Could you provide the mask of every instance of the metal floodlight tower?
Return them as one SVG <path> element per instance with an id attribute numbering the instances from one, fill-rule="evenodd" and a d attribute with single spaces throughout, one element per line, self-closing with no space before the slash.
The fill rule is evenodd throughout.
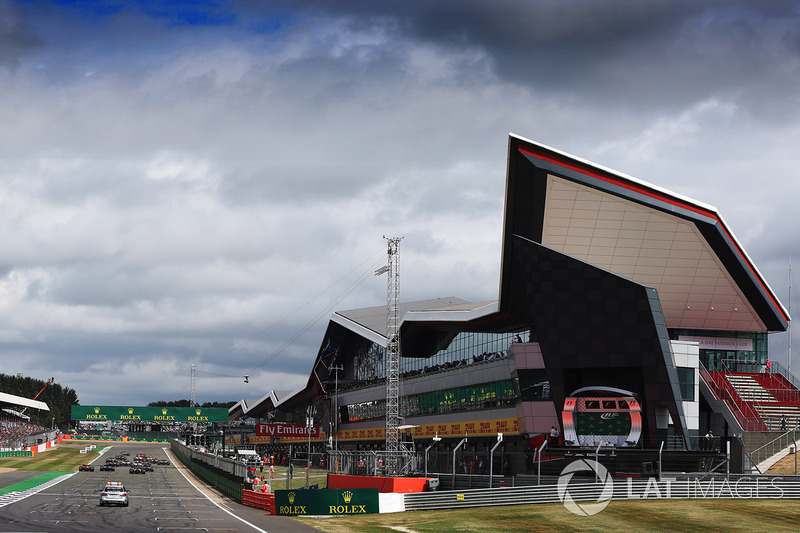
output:
<path id="1" fill-rule="evenodd" d="M 398 303 L 399 293 L 399 244 L 403 237 L 385 238 L 387 239 L 388 245 L 387 296 L 387 344 L 386 367 L 386 438 L 387 466 L 390 473 L 396 473 L 397 468 L 399 445 L 399 392 L 400 364 Z"/>
<path id="2" fill-rule="evenodd" d="M 190 381 L 190 398 L 189 402 L 191 407 L 195 407 L 195 394 L 196 372 L 196 363 L 191 364 Z"/>

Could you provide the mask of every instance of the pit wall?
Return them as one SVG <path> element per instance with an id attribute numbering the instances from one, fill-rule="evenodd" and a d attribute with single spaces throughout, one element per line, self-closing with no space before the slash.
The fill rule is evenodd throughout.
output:
<path id="1" fill-rule="evenodd" d="M 177 459 L 194 473 L 208 483 L 214 486 L 226 495 L 241 503 L 243 496 L 243 487 L 242 478 L 205 462 L 207 454 L 195 451 L 177 441 L 172 441 L 171 450 Z"/>

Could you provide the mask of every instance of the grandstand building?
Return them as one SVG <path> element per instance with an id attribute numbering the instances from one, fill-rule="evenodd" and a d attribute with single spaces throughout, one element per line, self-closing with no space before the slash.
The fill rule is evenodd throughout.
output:
<path id="1" fill-rule="evenodd" d="M 467 438 L 465 449 L 482 458 L 503 433 L 502 451 L 515 460 L 498 468 L 522 471 L 530 468 L 529 458 L 555 427 L 558 431 L 558 446 L 656 448 L 662 443 L 673 449 L 696 450 L 708 429 L 728 440 L 746 431 L 770 429 L 776 415 L 747 409 L 729 377 L 738 374 L 749 376 L 764 388 L 791 387 L 783 376 L 764 375 L 769 333 L 786 331 L 790 317 L 716 208 L 512 134 L 509 143 L 501 269 L 497 301 L 473 303 L 451 296 L 400 304 L 400 347 L 402 364 L 400 413 L 405 439 L 419 453 L 438 437 L 441 450 L 452 450 Z M 265 422 L 304 424 L 309 406 L 315 407 L 315 423 L 321 430 L 313 445 L 322 453 L 327 445 L 344 450 L 375 450 L 383 448 L 385 436 L 387 309 L 385 305 L 333 313 L 305 387 L 293 392 L 270 392 L 258 400 L 243 400 L 230 409 L 231 418 L 255 418 Z M 250 442 L 265 451 L 282 452 L 306 439 L 251 436 Z"/>

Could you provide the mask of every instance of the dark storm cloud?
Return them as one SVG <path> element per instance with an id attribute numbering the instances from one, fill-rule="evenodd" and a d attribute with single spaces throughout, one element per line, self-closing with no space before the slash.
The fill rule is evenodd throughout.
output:
<path id="1" fill-rule="evenodd" d="M 21 9 L 12 1 L 0 0 L 0 66 L 15 66 L 20 56 L 37 47 L 39 40 L 31 30 Z"/>
<path id="2" fill-rule="evenodd" d="M 505 79 L 559 95 L 601 102 L 614 107 L 639 107 L 657 113 L 723 92 L 742 95 L 743 101 L 755 111 L 762 104 L 777 110 L 781 98 L 789 98 L 795 115 L 799 85 L 798 64 L 800 57 L 800 12 L 797 2 L 786 0 L 764 1 L 758 0 L 719 2 L 673 1 L 631 1 L 555 0 L 531 2 L 500 1 L 488 2 L 479 0 L 428 2 L 316 1 L 289 2 L 299 8 L 315 8 L 350 19 L 354 27 L 375 25 L 448 48 L 476 47 L 488 53 L 497 74 Z"/>

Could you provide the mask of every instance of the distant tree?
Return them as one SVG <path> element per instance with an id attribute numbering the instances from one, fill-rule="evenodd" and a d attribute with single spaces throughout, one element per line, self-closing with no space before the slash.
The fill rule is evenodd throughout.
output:
<path id="1" fill-rule="evenodd" d="M 183 399 L 182 400 L 170 401 L 165 401 L 163 400 L 152 402 L 146 405 L 149 407 L 190 407 L 190 403 L 189 400 Z M 218 402 L 205 402 L 196 406 L 204 408 L 229 408 L 235 404 L 235 401 L 223 402 Z"/>
<path id="2" fill-rule="evenodd" d="M 37 379 L 28 377 L 0 374 L 0 391 L 25 398 L 32 399 L 42 390 L 36 401 L 42 401 L 49 407 L 50 411 L 39 410 L 31 408 L 26 410 L 25 415 L 30 417 L 32 422 L 47 427 L 53 426 L 65 428 L 71 419 L 71 407 L 79 404 L 77 393 L 72 389 L 54 382 L 45 387 L 47 380 Z M 17 405 L 14 410 L 21 412 L 24 408 Z"/>
<path id="3" fill-rule="evenodd" d="M 159 400 L 161 401 L 152 402 L 147 405 L 149 407 L 190 407 L 190 402 L 186 399 L 183 399 L 175 401 L 167 401 Z"/>
<path id="4" fill-rule="evenodd" d="M 224 408 L 228 409 L 237 403 L 235 401 L 221 402 L 205 402 L 200 406 L 206 408 Z"/>

